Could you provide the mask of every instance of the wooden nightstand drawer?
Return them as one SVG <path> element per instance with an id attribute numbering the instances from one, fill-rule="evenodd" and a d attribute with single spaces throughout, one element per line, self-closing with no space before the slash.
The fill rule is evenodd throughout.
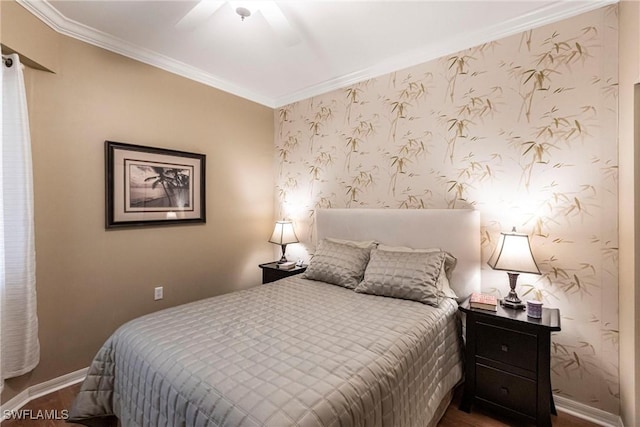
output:
<path id="1" fill-rule="evenodd" d="M 536 371 L 538 351 L 537 348 L 537 336 L 478 322 L 476 331 L 477 335 L 477 349 L 476 354 L 481 357 L 519 367 L 532 372 Z"/>
<path id="2" fill-rule="evenodd" d="M 558 309 L 543 308 L 543 314 L 541 319 L 528 317 L 525 311 L 506 308 L 498 306 L 496 311 L 492 312 L 470 308 L 467 301 L 458 308 L 465 314 L 466 330 L 465 387 L 460 409 L 469 412 L 474 401 L 478 401 L 513 416 L 518 416 L 535 422 L 538 427 L 551 427 L 551 414 L 556 414 L 555 406 L 551 389 L 550 370 L 551 332 L 560 330 L 560 313 Z"/>
<path id="3" fill-rule="evenodd" d="M 537 391 L 536 382 L 516 375 L 514 375 L 479 364 L 476 365 L 477 387 L 477 397 L 510 409 L 531 417 L 536 417 L 536 401 Z"/>

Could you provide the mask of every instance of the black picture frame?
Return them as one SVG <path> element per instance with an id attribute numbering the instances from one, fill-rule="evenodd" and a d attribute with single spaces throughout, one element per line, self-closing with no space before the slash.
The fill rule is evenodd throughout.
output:
<path id="1" fill-rule="evenodd" d="M 174 150 L 110 141 L 105 141 L 105 179 L 106 183 L 105 224 L 106 229 L 125 227 L 159 226 L 196 223 L 206 223 L 205 175 L 206 169 L 206 155 Z"/>

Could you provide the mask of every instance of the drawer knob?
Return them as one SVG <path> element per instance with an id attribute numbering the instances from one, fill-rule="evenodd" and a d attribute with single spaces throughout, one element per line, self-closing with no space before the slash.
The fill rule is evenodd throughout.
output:
<path id="1" fill-rule="evenodd" d="M 501 387 L 501 393 L 506 396 L 507 394 L 508 396 L 509 392 L 508 388 L 504 387 Z"/>
<path id="2" fill-rule="evenodd" d="M 508 352 L 509 349 L 508 345 L 504 344 L 501 345 L 501 350 L 504 352 Z"/>

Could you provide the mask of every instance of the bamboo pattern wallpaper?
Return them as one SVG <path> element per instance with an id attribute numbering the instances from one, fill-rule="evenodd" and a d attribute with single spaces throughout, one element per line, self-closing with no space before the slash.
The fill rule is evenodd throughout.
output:
<path id="1" fill-rule="evenodd" d="M 618 344 L 617 145 L 617 5 L 613 5 L 560 22 L 486 44 L 280 108 L 275 117 L 277 216 L 293 218 L 302 244 L 289 246 L 290 257 L 308 258 L 305 248 L 313 252 L 313 209 L 331 207 L 414 208 L 475 208 L 482 213 L 482 258 L 486 264 L 501 231 L 509 231 L 512 226 L 530 235 L 533 251 L 543 275 L 520 275 L 518 291 L 523 300 L 539 295 L 548 306 L 561 308 L 562 331 L 552 336 L 552 380 L 554 393 L 617 415 L 619 404 Z M 507 276 L 483 264 L 482 291 L 500 296 L 508 292 Z"/>

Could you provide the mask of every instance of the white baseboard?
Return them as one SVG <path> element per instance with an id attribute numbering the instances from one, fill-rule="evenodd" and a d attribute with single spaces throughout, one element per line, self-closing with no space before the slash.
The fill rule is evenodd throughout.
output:
<path id="1" fill-rule="evenodd" d="M 88 371 L 87 367 L 36 385 L 31 386 L 3 404 L 0 408 L 0 421 L 4 420 L 5 415 L 13 411 L 17 411 L 32 400 L 45 395 L 80 382 L 84 380 Z"/>
<path id="2" fill-rule="evenodd" d="M 621 417 L 599 409 L 591 407 L 582 403 L 574 401 L 562 396 L 554 395 L 554 400 L 558 411 L 561 411 L 601 426 L 612 427 L 624 427 Z"/>
<path id="3" fill-rule="evenodd" d="M 30 387 L 0 406 L 0 421 L 4 420 L 5 411 L 17 411 L 32 400 L 45 395 L 77 383 L 83 381 L 88 371 L 87 367 L 36 385 Z M 567 413 L 601 426 L 612 427 L 624 427 L 621 417 L 567 398 L 562 396 L 554 395 L 557 410 Z"/>

